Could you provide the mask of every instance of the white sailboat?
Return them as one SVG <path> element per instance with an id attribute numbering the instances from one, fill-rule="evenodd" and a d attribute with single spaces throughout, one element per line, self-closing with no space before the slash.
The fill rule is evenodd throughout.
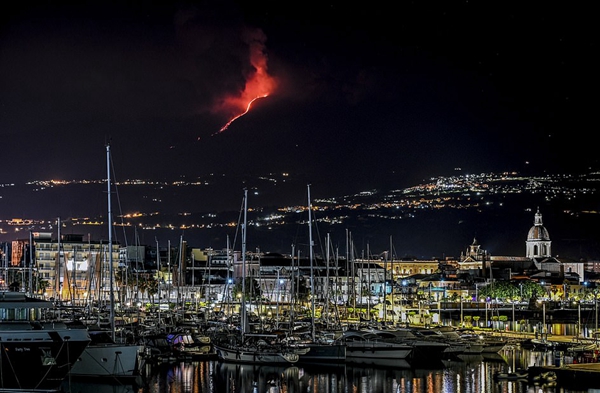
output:
<path id="1" fill-rule="evenodd" d="M 112 237 L 111 174 L 110 144 L 106 146 L 107 168 L 108 203 L 108 259 L 110 275 L 110 317 L 111 325 L 110 330 L 102 329 L 88 329 L 92 341 L 74 363 L 70 373 L 71 377 L 92 378 L 100 378 L 118 380 L 139 380 L 141 367 L 140 361 L 144 346 L 135 344 L 119 343 L 115 341 L 115 328 L 113 274 L 113 242 Z"/>
<path id="2" fill-rule="evenodd" d="M 303 348 L 309 350 L 305 353 L 300 355 L 300 362 L 335 364 L 346 363 L 346 344 L 340 340 L 330 338 L 335 334 L 321 331 L 317 334 L 316 330 L 315 319 L 316 314 L 315 295 L 311 296 L 311 311 L 312 315 L 311 322 L 311 332 L 309 342 L 300 344 L 297 348 Z M 315 291 L 314 272 L 314 256 L 312 230 L 312 206 L 310 192 L 310 185 L 307 186 L 308 204 L 309 247 L 310 269 L 311 280 L 310 283 L 311 290 Z"/>
<path id="3" fill-rule="evenodd" d="M 248 333 L 247 325 L 246 292 L 245 288 L 246 282 L 246 235 L 247 213 L 247 190 L 244 190 L 244 222 L 242 228 L 242 285 L 240 329 L 232 334 L 215 341 L 213 344 L 218 357 L 221 361 L 237 363 L 262 364 L 275 364 L 286 365 L 298 362 L 300 356 L 298 352 L 303 353 L 305 350 L 297 350 L 289 347 L 278 334 L 272 333 Z"/>

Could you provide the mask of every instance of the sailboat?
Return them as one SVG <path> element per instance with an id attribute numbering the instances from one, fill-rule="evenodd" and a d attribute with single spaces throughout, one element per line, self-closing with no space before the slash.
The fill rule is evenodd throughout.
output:
<path id="1" fill-rule="evenodd" d="M 110 380 L 125 381 L 131 380 L 139 382 L 141 366 L 140 360 L 145 346 L 136 344 L 118 343 L 115 339 L 115 328 L 113 274 L 113 251 L 112 228 L 111 185 L 111 168 L 110 145 L 106 145 L 108 200 L 108 257 L 110 281 L 110 329 L 95 328 L 87 328 L 92 341 L 75 362 L 70 372 L 71 377 L 90 378 L 102 378 Z"/>
<path id="2" fill-rule="evenodd" d="M 246 292 L 245 288 L 246 282 L 246 241 L 247 207 L 247 190 L 244 190 L 244 202 L 243 206 L 244 220 L 242 227 L 242 293 L 240 305 L 240 310 L 241 316 L 239 330 L 233 331 L 216 338 L 213 344 L 218 357 L 221 361 L 237 363 L 262 364 L 287 365 L 298 362 L 299 358 L 299 353 L 306 352 L 306 350 L 301 351 L 289 347 L 283 340 L 281 335 L 273 332 L 257 333 L 247 333 L 248 322 L 246 304 Z"/>
<path id="3" fill-rule="evenodd" d="M 311 307 L 312 311 L 310 341 L 298 344 L 298 348 L 303 348 L 309 350 L 305 353 L 300 355 L 300 361 L 302 362 L 335 364 L 342 364 L 346 362 L 346 344 L 340 340 L 335 338 L 335 333 L 320 332 L 317 335 L 315 324 L 315 296 L 311 296 Z M 314 290 L 314 260 L 312 230 L 312 207 L 310 193 L 310 184 L 307 188 L 308 200 L 309 249 L 310 269 L 311 281 L 310 285 L 312 290 Z"/>

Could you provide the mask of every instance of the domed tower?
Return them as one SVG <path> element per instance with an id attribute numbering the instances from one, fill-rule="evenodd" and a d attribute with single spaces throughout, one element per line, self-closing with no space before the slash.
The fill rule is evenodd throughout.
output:
<path id="1" fill-rule="evenodd" d="M 538 209 L 535 215 L 534 224 L 529 230 L 526 243 L 526 258 L 551 257 L 551 243 L 548 231 L 543 225 L 542 220 L 542 216 L 538 208 Z"/>

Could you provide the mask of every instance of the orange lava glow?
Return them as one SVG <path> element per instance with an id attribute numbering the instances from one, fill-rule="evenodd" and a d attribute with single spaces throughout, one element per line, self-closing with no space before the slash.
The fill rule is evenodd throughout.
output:
<path id="1" fill-rule="evenodd" d="M 231 117 L 229 121 L 220 129 L 218 133 L 225 131 L 233 122 L 247 113 L 251 109 L 252 105 L 257 99 L 264 98 L 268 96 L 275 91 L 277 84 L 275 78 L 269 75 L 267 69 L 267 57 L 264 51 L 264 44 L 265 36 L 260 32 L 254 30 L 253 34 L 247 34 L 246 38 L 249 43 L 250 53 L 250 62 L 253 68 L 253 72 L 247 76 L 244 88 L 238 95 L 232 96 L 228 96 L 223 99 L 218 111 L 222 112 L 229 113 Z"/>
<path id="2" fill-rule="evenodd" d="M 250 110 L 252 103 L 256 100 L 260 98 L 263 98 L 268 96 L 266 93 L 265 95 L 253 98 L 248 104 L 246 109 L 244 112 L 237 115 L 227 122 L 218 132 L 222 132 L 226 130 L 229 126 L 234 121 L 244 115 Z"/>

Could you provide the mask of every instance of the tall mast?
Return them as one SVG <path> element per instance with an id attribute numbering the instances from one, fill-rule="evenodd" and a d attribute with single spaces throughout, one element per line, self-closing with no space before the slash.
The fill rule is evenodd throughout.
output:
<path id="1" fill-rule="evenodd" d="M 326 279 L 324 285 L 325 301 L 324 307 L 325 313 L 321 315 L 327 315 L 327 325 L 328 327 L 330 322 L 329 313 L 329 300 L 331 295 L 329 287 L 329 283 L 330 277 L 329 278 L 330 260 L 330 235 L 328 232 L 326 239 Z"/>
<path id="2" fill-rule="evenodd" d="M 159 312 L 160 314 L 161 293 L 161 286 L 160 279 L 161 281 L 160 266 L 160 259 L 159 242 L 157 238 L 158 237 L 155 237 L 156 247 L 156 275 L 158 282 L 158 290 L 159 308 Z"/>
<path id="3" fill-rule="evenodd" d="M 310 271 L 311 302 L 311 311 L 312 317 L 311 332 L 311 336 L 314 342 L 315 336 L 315 323 L 314 319 L 316 314 L 315 311 L 315 299 L 316 293 L 314 285 L 314 278 L 313 255 L 313 250 L 312 227 L 312 208 L 310 194 L 310 183 L 307 187 L 308 203 L 308 215 L 309 237 L 309 249 Z"/>
<path id="4" fill-rule="evenodd" d="M 62 300 L 62 294 L 60 282 L 61 274 L 61 259 L 60 255 L 61 241 L 61 226 L 60 217 L 57 220 L 57 253 L 55 271 L 55 296 L 60 300 Z"/>
<path id="5" fill-rule="evenodd" d="M 28 279 L 29 277 L 28 293 L 31 297 L 35 292 L 33 286 L 33 244 L 32 233 L 30 229 L 29 234 L 29 267 L 28 272 L 29 270 L 29 274 Z"/>
<path id="6" fill-rule="evenodd" d="M 241 326 L 242 340 L 244 339 L 244 335 L 246 331 L 247 318 L 246 313 L 246 304 L 245 300 L 246 294 L 246 287 L 245 289 L 246 281 L 246 242 L 247 220 L 247 189 L 244 189 L 243 226 L 242 224 L 242 287 L 241 308 L 242 306 L 241 315 Z"/>
<path id="7" fill-rule="evenodd" d="M 110 304 L 110 313 L 111 331 L 112 339 L 115 340 L 115 325 L 114 302 L 113 272 L 113 252 L 112 229 L 112 217 L 111 194 L 110 157 L 110 146 L 108 143 L 106 147 L 107 175 L 107 203 L 108 237 L 109 268 Z"/>
<path id="8" fill-rule="evenodd" d="M 157 238 L 158 237 L 155 237 L 156 247 L 156 265 L 157 263 L 156 271 L 158 283 L 158 299 L 159 303 L 158 310 L 158 318 L 160 324 L 161 310 L 162 299 L 161 290 L 161 264 L 159 246 L 159 242 Z"/>
<path id="9" fill-rule="evenodd" d="M 178 258 L 177 277 L 177 304 L 178 304 L 181 298 L 181 284 L 182 266 L 184 257 L 183 244 L 183 235 L 180 235 Z"/>
<path id="10" fill-rule="evenodd" d="M 392 314 L 392 322 L 395 323 L 395 312 L 394 291 L 394 279 L 393 272 L 394 268 L 393 261 L 393 245 L 392 236 L 390 236 L 390 248 L 389 246 L 390 251 L 388 257 L 388 259 L 390 263 L 390 278 L 392 282 L 391 289 L 391 299 L 390 303 L 392 304 L 392 310 L 394 310 Z M 385 272 L 386 282 L 386 290 L 387 288 L 387 277 L 388 271 L 386 266 Z"/>

